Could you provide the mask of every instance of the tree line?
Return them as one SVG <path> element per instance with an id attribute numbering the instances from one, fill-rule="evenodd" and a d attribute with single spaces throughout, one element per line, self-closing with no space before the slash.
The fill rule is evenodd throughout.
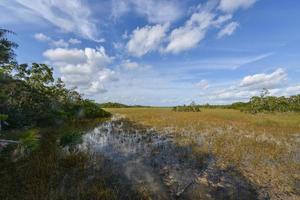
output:
<path id="1" fill-rule="evenodd" d="M 197 105 L 194 101 L 189 105 L 177 106 L 173 107 L 173 111 L 197 112 L 199 112 L 203 108 L 208 108 L 212 109 L 216 108 L 231 109 L 235 109 L 254 114 L 256 113 L 271 112 L 300 112 L 300 94 L 288 97 L 280 96 L 282 97 L 270 96 L 268 90 L 264 88 L 259 96 L 252 96 L 248 102 L 235 102 L 231 104 L 227 105 L 210 105 L 212 104 Z"/>
<path id="2" fill-rule="evenodd" d="M 0 82 L 1 86 L 0 97 L 0 121 L 1 126 L 7 129 L 14 128 L 38 126 L 46 126 L 56 124 L 60 124 L 66 121 L 80 119 L 102 117 L 106 117 L 110 115 L 109 113 L 100 108 L 100 106 L 92 100 L 86 99 L 74 89 L 68 89 L 64 83 L 60 78 L 56 79 L 53 76 L 53 68 L 52 68 L 45 64 L 34 63 L 30 64 L 18 64 L 15 58 L 16 56 L 14 51 L 18 46 L 17 44 L 7 38 L 7 34 L 14 34 L 6 29 L 0 29 Z"/>

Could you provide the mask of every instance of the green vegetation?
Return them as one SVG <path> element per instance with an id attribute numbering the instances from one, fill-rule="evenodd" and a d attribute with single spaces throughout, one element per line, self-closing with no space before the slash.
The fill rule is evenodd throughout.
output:
<path id="1" fill-rule="evenodd" d="M 201 112 L 175 112 L 168 108 L 131 108 L 121 109 L 116 108 L 112 109 L 107 109 L 109 112 L 121 114 L 131 121 L 149 128 L 154 128 L 159 132 L 163 134 L 172 135 L 178 145 L 187 146 L 193 149 L 193 151 L 200 159 L 202 154 L 211 154 L 215 159 L 216 165 L 223 169 L 230 167 L 235 167 L 243 176 L 248 178 L 253 184 L 269 193 L 271 199 L 297 199 L 297 195 L 299 191 L 300 170 L 299 159 L 300 151 L 299 147 L 300 119 L 300 113 L 296 112 L 292 112 L 258 113 L 254 115 L 248 112 L 241 112 L 235 109 L 207 108 L 201 108 Z"/>
<path id="2" fill-rule="evenodd" d="M 84 98 L 74 89 L 67 89 L 61 79 L 54 80 L 53 69 L 44 64 L 32 63 L 31 65 L 25 64 L 18 64 L 15 60 L 14 48 L 18 46 L 5 37 L 12 32 L 0 28 L 0 103 L 0 123 L 2 130 L 0 134 L 1 141 L 0 146 L 0 199 L 28 199 L 33 200 L 50 199 L 140 199 L 138 195 L 122 184 L 120 176 L 113 174 L 103 158 L 99 156 L 96 167 L 92 165 L 92 158 L 87 153 L 70 150 L 67 154 L 63 147 L 71 146 L 80 142 L 82 133 L 104 121 L 110 114 L 102 109 L 97 103 Z"/>
<path id="3" fill-rule="evenodd" d="M 73 145 L 79 144 L 82 140 L 81 136 L 82 134 L 78 132 L 68 132 L 70 133 L 65 133 L 60 139 L 60 143 L 62 146 Z"/>
<path id="4" fill-rule="evenodd" d="M 1 110 L 1 124 L 7 129 L 28 126 L 32 127 L 37 126 L 46 126 L 60 124 L 65 121 L 87 118 L 106 117 L 110 115 L 100 108 L 99 105 L 90 100 L 84 98 L 77 92 L 73 89 L 67 89 L 61 79 L 55 80 L 53 76 L 53 69 L 45 64 L 32 63 L 32 65 L 24 64 L 17 64 L 14 60 L 13 48 L 16 47 L 16 44 L 7 40 L 5 35 L 8 31 L 0 29 L 0 50 L 1 54 L 0 59 L 0 64 L 1 102 L 0 108 Z M 6 120 L 6 124 L 2 122 Z"/>
<path id="5" fill-rule="evenodd" d="M 267 96 L 268 92 L 267 90 L 263 90 L 261 96 L 255 96 L 250 99 L 249 103 L 245 106 L 244 110 L 252 113 L 267 112 L 300 112 L 300 94 L 298 95 L 287 97 L 281 96 L 283 97 Z"/>
<path id="6" fill-rule="evenodd" d="M 30 200 L 53 199 L 60 199 L 64 200 L 71 199 L 131 199 L 140 199 L 137 194 L 133 192 L 125 185 L 121 183 L 122 177 L 113 173 L 109 164 L 106 164 L 105 159 L 100 156 L 97 159 L 97 166 L 91 165 L 94 161 L 88 153 L 72 151 L 66 154 L 63 150 L 63 145 L 73 143 L 78 140 L 82 133 L 97 125 L 103 120 L 95 119 L 93 120 L 83 120 L 70 122 L 58 127 L 37 128 L 27 132 L 12 130 L 3 132 L 2 137 L 8 139 L 22 138 L 22 143 L 26 143 L 27 147 L 33 147 L 35 148 L 25 149 L 18 144 L 10 144 L 0 152 L 0 199 L 26 199 Z M 37 132 L 40 136 L 39 141 L 35 140 L 37 137 Z M 26 153 L 21 156 L 22 152 Z"/>
<path id="7" fill-rule="evenodd" d="M 193 102 L 189 105 L 177 106 L 173 107 L 173 109 L 171 110 L 178 112 L 198 112 L 202 111 L 200 109 L 200 105 L 196 105 L 196 104 L 197 103 Z"/>
<path id="8" fill-rule="evenodd" d="M 29 130 L 24 132 L 24 133 L 20 138 L 20 144 L 22 145 L 21 148 L 23 148 L 25 152 L 25 153 L 29 153 L 34 150 L 37 149 L 39 143 L 38 142 L 38 137 L 37 130 L 33 129 L 34 130 Z"/>
<path id="9" fill-rule="evenodd" d="M 124 104 L 113 102 L 106 102 L 108 103 L 104 103 L 100 104 L 100 107 L 103 108 L 127 108 L 131 106 L 129 106 Z"/>
<path id="10" fill-rule="evenodd" d="M 131 107 L 138 108 L 150 108 L 151 106 L 135 105 L 128 105 L 120 103 L 114 102 L 106 102 L 108 103 L 103 103 L 99 104 L 101 108 L 133 108 Z"/>
<path id="11" fill-rule="evenodd" d="M 202 108 L 206 108 L 213 109 L 217 108 L 222 109 L 236 109 L 241 111 L 248 112 L 253 114 L 257 113 L 280 112 L 300 112 L 300 94 L 288 97 L 281 96 L 281 97 L 272 96 L 268 96 L 269 93 L 267 89 L 263 89 L 260 96 L 255 96 L 251 98 L 249 102 L 236 102 L 229 105 L 212 105 L 208 104 L 202 105 L 198 105 L 193 102 L 189 105 L 179 106 L 173 107 L 173 111 L 197 112 L 199 112 L 201 107 Z"/>

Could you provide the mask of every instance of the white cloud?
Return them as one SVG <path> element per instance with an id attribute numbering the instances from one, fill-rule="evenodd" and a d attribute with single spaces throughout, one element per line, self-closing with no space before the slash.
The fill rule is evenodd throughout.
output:
<path id="1" fill-rule="evenodd" d="M 200 88 L 201 89 L 206 89 L 210 86 L 209 85 L 207 80 L 203 80 L 199 81 L 197 84 L 196 82 L 196 87 Z"/>
<path id="2" fill-rule="evenodd" d="M 177 28 L 172 31 L 170 36 L 169 39 L 169 43 L 164 51 L 167 52 L 176 53 L 193 48 L 204 38 L 206 33 L 208 29 L 212 24 L 215 15 L 209 12 L 205 11 L 200 11 L 193 14 L 190 19 L 186 22 L 184 26 Z"/>
<path id="3" fill-rule="evenodd" d="M 118 81 L 118 78 L 115 71 L 112 70 L 107 68 L 104 68 L 104 69 L 98 72 L 99 77 L 99 81 L 103 83 L 108 82 Z"/>
<path id="4" fill-rule="evenodd" d="M 81 41 L 77 39 L 73 38 L 71 38 L 67 41 L 66 41 L 63 39 L 61 39 L 55 40 L 48 36 L 42 33 L 36 33 L 35 35 L 34 33 L 34 38 L 39 41 L 44 42 L 48 42 L 49 45 L 53 47 L 60 47 L 65 48 L 69 47 L 70 44 L 77 44 L 81 43 Z"/>
<path id="5" fill-rule="evenodd" d="M 46 41 L 50 41 L 51 39 L 51 38 L 42 33 L 36 33 L 35 35 L 34 33 L 34 38 L 39 41 L 44 41 L 42 42 Z"/>
<path id="6" fill-rule="evenodd" d="M 146 26 L 142 28 L 138 28 L 134 30 L 127 44 L 127 51 L 131 54 L 138 57 L 142 56 L 147 53 L 158 49 L 165 36 L 166 32 L 168 28 L 168 25 L 156 25 L 152 26 Z"/>
<path id="7" fill-rule="evenodd" d="M 210 28 L 218 28 L 224 23 L 233 18 L 231 14 L 224 15 L 220 15 L 216 12 L 214 12 L 214 4 L 209 5 L 209 1 L 206 5 L 199 5 L 196 10 L 191 16 L 188 21 L 186 21 L 184 25 L 173 30 L 168 38 L 169 42 L 165 49 L 162 51 L 170 53 L 177 53 L 191 49 L 195 47 L 205 38 L 206 34 Z"/>
<path id="8" fill-rule="evenodd" d="M 176 20 L 181 16 L 182 16 L 182 10 L 178 1 L 164 0 L 113 0 L 112 3 L 112 10 L 111 15 L 113 19 L 116 19 L 128 12 L 133 11 L 142 16 L 146 18 L 148 22 L 153 23 L 162 23 L 162 24 L 175 21 Z"/>
<path id="9" fill-rule="evenodd" d="M 232 22 L 228 24 L 224 27 L 224 28 L 220 30 L 217 36 L 217 38 L 221 38 L 225 36 L 229 36 L 233 34 L 236 29 L 239 25 L 240 24 L 236 22 Z"/>
<path id="10" fill-rule="evenodd" d="M 276 69 L 273 73 L 267 74 L 264 73 L 251 75 L 244 77 L 240 83 L 241 88 L 242 87 L 246 87 L 252 89 L 260 89 L 264 88 L 271 89 L 275 88 L 280 87 L 284 84 L 287 79 L 287 73 L 281 68 Z"/>
<path id="11" fill-rule="evenodd" d="M 55 0 L 48 1 L 42 0 L 37 0 L 33 1 L 29 0 L 15 0 L 18 4 L 19 7 L 14 10 L 28 10 L 36 16 L 41 18 L 49 22 L 60 29 L 66 32 L 72 32 L 77 34 L 85 38 L 96 41 L 101 41 L 103 40 L 98 38 L 98 30 L 95 23 L 91 17 L 91 12 L 88 6 L 79 0 L 74 0 L 71 2 L 67 1 Z M 12 8 L 12 12 L 16 12 L 13 10 Z"/>
<path id="12" fill-rule="evenodd" d="M 80 44 L 81 42 L 81 41 L 75 38 L 71 38 L 67 41 L 71 44 L 75 44 L 73 45 L 77 44 Z"/>
<path id="13" fill-rule="evenodd" d="M 216 20 L 215 19 L 213 23 L 214 25 L 214 26 L 218 27 L 229 20 L 232 19 L 232 15 L 230 14 L 226 14 L 228 15 L 223 15 L 219 16 Z"/>
<path id="14" fill-rule="evenodd" d="M 69 45 L 69 43 L 62 39 L 58 39 L 60 40 L 52 40 L 50 43 L 51 46 L 58 47 L 67 48 Z"/>
<path id="15" fill-rule="evenodd" d="M 241 9 L 246 9 L 252 6 L 257 0 L 221 0 L 219 5 L 219 9 L 225 12 L 232 12 L 238 9 L 243 8 Z"/>
<path id="16" fill-rule="evenodd" d="M 59 70 L 59 71 L 63 81 L 70 86 L 77 86 L 81 92 L 86 93 L 90 95 L 106 91 L 105 84 L 118 80 L 117 74 L 106 66 L 112 62 L 113 58 L 107 55 L 103 47 L 100 47 L 96 49 L 90 48 L 80 49 L 72 48 L 74 49 L 63 48 L 49 49 L 42 54 Z"/>
<path id="17" fill-rule="evenodd" d="M 124 44 L 121 42 L 114 42 L 112 43 L 115 50 L 116 49 L 118 51 L 122 51 L 124 48 Z"/>
<path id="18" fill-rule="evenodd" d="M 289 95 L 293 95 L 300 94 L 300 85 L 293 85 L 295 86 L 290 86 L 286 88 L 286 93 Z"/>
<path id="19" fill-rule="evenodd" d="M 133 70 L 139 68 L 139 64 L 136 62 L 134 62 L 128 59 L 129 60 L 125 60 L 121 65 L 121 67 L 123 67 L 125 69 L 129 70 Z"/>
<path id="20" fill-rule="evenodd" d="M 71 49 L 58 48 L 54 49 L 49 49 L 44 52 L 43 55 L 50 60 L 54 62 L 59 62 L 75 64 L 80 63 L 85 63 L 87 59 L 84 50 L 78 49 Z"/>
<path id="21" fill-rule="evenodd" d="M 124 14 L 130 11 L 129 2 L 130 1 L 122 0 L 112 0 L 111 16 L 114 20 L 118 19 L 120 17 Z"/>
<path id="22" fill-rule="evenodd" d="M 103 84 L 98 81 L 93 81 L 90 85 L 90 86 L 86 91 L 87 94 L 89 95 L 93 95 L 99 93 L 103 93 L 107 92 L 107 90 L 104 86 Z"/>
<path id="23" fill-rule="evenodd" d="M 147 18 L 150 23 L 166 23 L 174 21 L 179 18 L 182 14 L 181 10 L 178 3 L 179 2 L 167 0 L 134 0 L 132 1 L 135 7 L 135 9 L 139 14 L 143 15 Z"/>

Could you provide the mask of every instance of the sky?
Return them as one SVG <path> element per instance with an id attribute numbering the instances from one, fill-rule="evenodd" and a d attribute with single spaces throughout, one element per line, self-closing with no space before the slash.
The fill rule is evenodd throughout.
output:
<path id="1" fill-rule="evenodd" d="M 0 0 L 0 27 L 14 31 L 17 35 L 9 36 L 20 45 L 16 51 L 18 63 L 44 62 L 53 68 L 55 77 L 61 77 L 69 88 L 75 88 L 85 96 L 98 102 L 119 102 L 132 105 L 137 104 L 142 105 L 165 106 L 188 104 L 193 101 L 202 104 L 226 104 L 237 101 L 248 101 L 251 96 L 258 95 L 263 88 L 267 88 L 273 96 L 287 96 L 300 94 L 300 1 L 292 0 L 131 0 L 72 0 L 68 1 L 54 0 Z"/>

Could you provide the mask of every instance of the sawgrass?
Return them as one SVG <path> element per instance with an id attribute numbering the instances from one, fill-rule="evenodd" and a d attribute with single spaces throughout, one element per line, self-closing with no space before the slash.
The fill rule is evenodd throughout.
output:
<path id="1" fill-rule="evenodd" d="M 250 114 L 231 109 L 201 109 L 202 112 L 175 112 L 170 108 L 115 108 L 113 109 L 106 109 L 107 111 L 124 115 L 131 120 L 143 125 L 153 127 L 162 132 L 174 135 L 179 145 L 188 145 L 192 146 L 195 153 L 209 153 L 216 158 L 216 164 L 220 167 L 226 169 L 227 167 L 234 166 L 255 185 L 260 189 L 268 192 L 272 198 L 278 196 L 285 199 L 294 198 L 300 194 L 299 188 L 300 178 L 300 113 L 270 113 Z"/>

